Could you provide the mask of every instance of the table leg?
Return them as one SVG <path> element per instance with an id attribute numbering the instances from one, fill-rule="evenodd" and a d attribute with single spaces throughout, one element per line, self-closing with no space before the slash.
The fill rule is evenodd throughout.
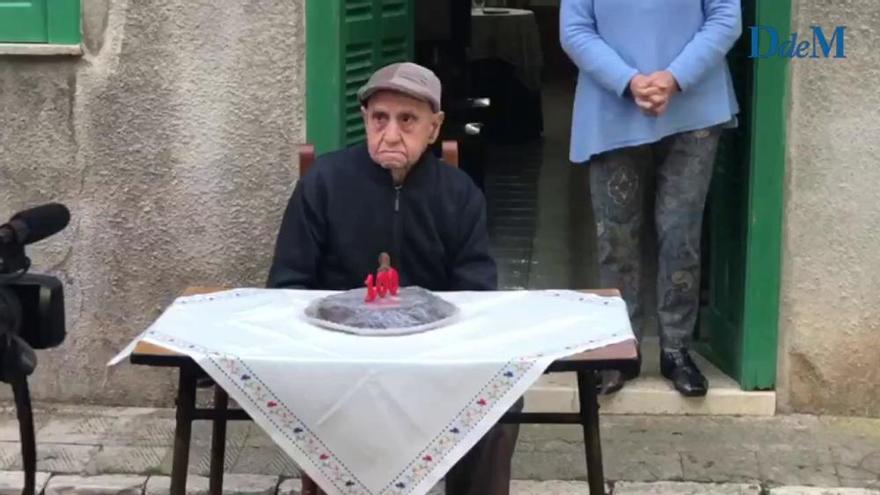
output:
<path id="1" fill-rule="evenodd" d="M 586 459 L 588 473 L 589 493 L 593 495 L 605 494 L 605 490 L 599 424 L 599 410 L 596 386 L 597 375 L 592 371 L 581 371 L 577 373 L 580 405 L 580 411 L 585 445 Z"/>
<path id="2" fill-rule="evenodd" d="M 228 394 L 219 385 L 215 385 L 214 408 L 215 416 L 213 422 L 212 441 L 210 465 L 209 492 L 212 495 L 222 495 L 225 458 L 225 450 L 227 423 L 228 399 Z"/>
<path id="3" fill-rule="evenodd" d="M 184 366 L 180 368 L 178 392 L 176 403 L 176 424 L 171 479 L 170 495 L 185 495 L 188 471 L 191 432 L 196 396 L 196 370 L 191 366 Z"/>

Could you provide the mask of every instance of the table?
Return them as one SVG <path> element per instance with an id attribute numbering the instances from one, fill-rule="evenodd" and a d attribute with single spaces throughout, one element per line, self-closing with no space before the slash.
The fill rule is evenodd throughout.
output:
<path id="1" fill-rule="evenodd" d="M 178 368 L 179 376 L 176 403 L 176 422 L 171 479 L 170 495 L 185 495 L 190 450 L 192 421 L 208 420 L 213 422 L 209 482 L 209 494 L 218 495 L 222 493 L 223 471 L 225 452 L 226 422 L 230 420 L 251 420 L 244 410 L 228 408 L 228 395 L 221 387 L 215 386 L 213 408 L 195 408 L 197 380 L 203 373 L 191 358 L 147 342 L 139 342 L 130 356 L 130 363 L 138 365 Z M 547 373 L 577 372 L 580 407 L 579 413 L 507 413 L 500 422 L 527 424 L 581 424 L 583 429 L 590 493 L 594 495 L 604 493 L 604 477 L 602 461 L 597 394 L 597 373 L 603 370 L 618 370 L 626 372 L 638 365 L 638 350 L 634 339 L 558 360 L 548 368 Z M 211 293 L 224 290 L 220 288 L 192 287 L 183 292 L 183 296 Z M 321 494 L 312 481 L 303 473 L 303 495 Z M 592 290 L 587 292 L 608 297 L 619 297 L 618 290 Z"/>
<path id="2" fill-rule="evenodd" d="M 489 97 L 491 101 L 490 117 L 486 125 L 485 133 L 488 138 L 499 143 L 516 143 L 539 138 L 543 130 L 543 117 L 541 91 L 542 85 L 543 56 L 539 29 L 533 11 L 520 9 L 487 7 L 482 10 L 473 10 L 471 20 L 471 41 L 468 57 L 471 75 L 472 94 Z"/>
<path id="3" fill-rule="evenodd" d="M 515 68 L 517 77 L 527 89 L 541 91 L 541 73 L 543 62 L 540 35 L 534 13 L 530 10 L 507 8 L 495 8 L 487 7 L 481 10 L 473 10 L 471 20 L 471 42 L 469 56 L 470 61 L 493 59 L 503 60 Z"/>

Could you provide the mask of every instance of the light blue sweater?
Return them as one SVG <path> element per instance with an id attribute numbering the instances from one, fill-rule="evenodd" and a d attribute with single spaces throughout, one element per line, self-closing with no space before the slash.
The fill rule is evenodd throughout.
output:
<path id="1" fill-rule="evenodd" d="M 742 33 L 740 0 L 562 0 L 560 16 L 562 46 L 579 69 L 572 127 L 570 158 L 574 162 L 585 162 L 598 153 L 619 148 L 655 142 L 668 135 L 734 121 L 739 110 L 725 56 Z M 626 91 L 632 77 L 639 73 L 647 75 L 659 70 L 669 70 L 678 82 L 682 92 L 673 94 L 666 112 L 659 117 L 645 116 Z"/>

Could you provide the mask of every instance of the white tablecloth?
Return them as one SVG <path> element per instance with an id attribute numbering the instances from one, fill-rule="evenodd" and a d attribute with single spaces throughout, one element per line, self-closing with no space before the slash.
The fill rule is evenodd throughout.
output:
<path id="1" fill-rule="evenodd" d="M 532 90 L 540 90 L 543 59 L 539 29 L 533 12 L 528 10 L 504 8 L 486 8 L 482 11 L 476 9 L 472 11 L 471 26 L 471 44 L 469 56 L 470 60 L 500 59 L 515 67 L 517 76 L 526 87 Z"/>
<path id="2" fill-rule="evenodd" d="M 458 322 L 435 331 L 402 337 L 361 337 L 320 329 L 305 322 L 303 310 L 310 302 L 331 292 L 252 289 L 242 289 L 177 299 L 150 328 L 110 362 L 112 366 L 127 357 L 140 339 L 192 357 L 274 440 L 292 459 L 329 494 L 425 494 L 488 431 L 555 359 L 633 338 L 624 302 L 619 298 L 605 298 L 568 291 L 462 292 L 437 294 L 460 307 L 462 314 Z"/>

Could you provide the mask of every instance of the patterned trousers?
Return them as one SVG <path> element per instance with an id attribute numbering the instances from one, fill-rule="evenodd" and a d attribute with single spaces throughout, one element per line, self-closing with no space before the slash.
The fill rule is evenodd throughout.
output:
<path id="1" fill-rule="evenodd" d="M 700 246 L 703 215 L 721 128 L 714 127 L 669 136 L 656 143 L 618 149 L 598 155 L 590 161 L 591 198 L 597 225 L 598 258 L 601 286 L 618 288 L 627 304 L 634 330 L 639 340 L 645 323 L 644 296 L 641 260 L 645 193 L 653 193 L 655 197 L 654 215 L 657 234 L 657 315 L 662 349 L 679 349 L 688 347 L 695 328 L 699 306 L 700 282 Z M 657 184 L 645 184 L 646 167 L 653 167 Z"/>

